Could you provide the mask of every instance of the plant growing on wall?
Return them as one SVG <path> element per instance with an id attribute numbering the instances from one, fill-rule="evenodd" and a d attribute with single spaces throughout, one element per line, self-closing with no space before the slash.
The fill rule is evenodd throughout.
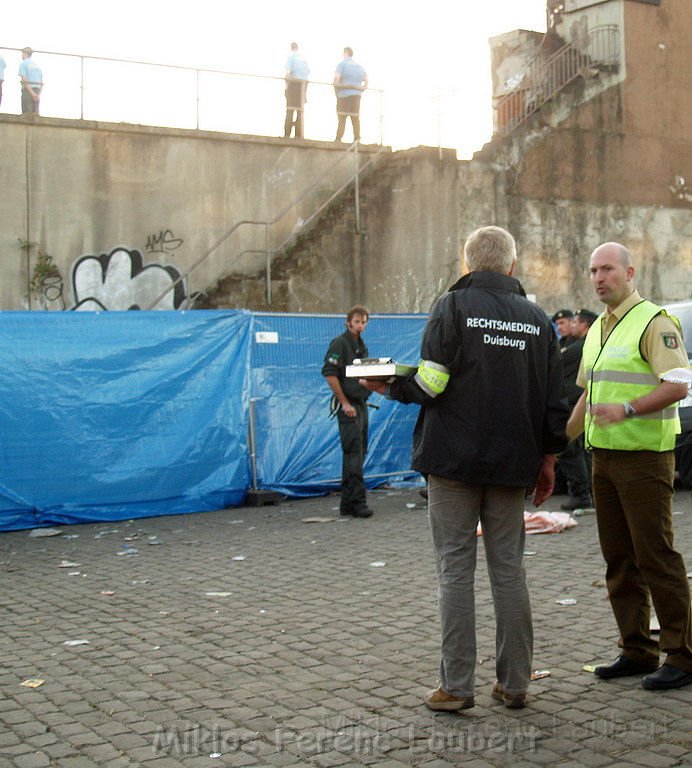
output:
<path id="1" fill-rule="evenodd" d="M 36 242 L 18 239 L 21 249 L 26 252 L 27 264 L 27 270 L 29 270 L 32 249 L 37 248 L 37 255 L 30 275 L 28 287 L 30 294 L 34 294 L 38 297 L 41 304 L 46 308 L 47 302 L 53 302 L 61 298 L 63 281 L 59 269 L 53 262 L 53 257 L 41 251 Z"/>

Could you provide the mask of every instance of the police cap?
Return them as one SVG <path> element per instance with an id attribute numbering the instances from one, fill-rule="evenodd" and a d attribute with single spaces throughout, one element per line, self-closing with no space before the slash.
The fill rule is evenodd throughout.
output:
<path id="1" fill-rule="evenodd" d="M 590 325 L 594 323 L 597 320 L 598 316 L 596 313 L 588 309 L 578 309 L 575 315 L 577 318 L 583 322 L 586 322 Z"/>
<path id="2" fill-rule="evenodd" d="M 553 322 L 555 322 L 561 319 L 574 317 L 574 313 L 568 309 L 561 309 L 556 312 L 551 318 Z"/>

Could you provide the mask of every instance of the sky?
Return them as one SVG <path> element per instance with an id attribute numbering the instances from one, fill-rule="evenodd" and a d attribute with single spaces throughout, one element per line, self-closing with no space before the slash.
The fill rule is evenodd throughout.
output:
<path id="1" fill-rule="evenodd" d="M 5 7 L 0 28 L 0 48 L 19 48 L 29 45 L 37 51 L 122 59 L 282 78 L 291 40 L 297 42 L 311 67 L 311 80 L 330 83 L 345 46 L 353 47 L 356 59 L 366 68 L 372 90 L 363 97 L 363 141 L 380 140 L 397 148 L 422 144 L 456 147 L 460 157 L 468 157 L 491 138 L 492 126 L 489 38 L 518 28 L 545 31 L 546 0 L 432 0 L 413 6 L 397 0 L 358 0 L 336 5 L 319 0 L 250 0 L 241 3 L 234 0 L 197 0 L 193 3 L 172 3 L 159 0 L 119 0 L 115 2 L 87 0 L 32 0 L 30 13 L 16 2 Z M 86 118 L 195 127 L 195 109 L 192 76 L 171 69 L 142 72 L 142 68 L 112 67 L 92 61 L 87 64 Z M 281 136 L 283 124 L 282 82 L 208 77 L 200 85 L 202 128 Z M 42 99 L 43 115 L 80 117 L 79 60 L 36 53 L 34 58 L 42 65 L 46 86 Z M 306 109 L 306 138 L 330 138 L 334 130 L 334 97 L 330 87 L 311 84 Z M 19 54 L 0 50 L 7 62 L 2 111 L 19 112 L 18 86 L 14 87 Z"/>

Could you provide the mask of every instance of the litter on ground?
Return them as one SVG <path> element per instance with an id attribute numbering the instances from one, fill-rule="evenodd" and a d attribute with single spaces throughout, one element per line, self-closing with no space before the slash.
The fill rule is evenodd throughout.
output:
<path id="1" fill-rule="evenodd" d="M 525 530 L 527 534 L 538 534 L 559 533 L 578 524 L 576 520 L 567 513 L 563 512 L 531 512 L 525 511 L 524 516 Z M 477 530 L 477 536 L 482 536 L 482 528 L 479 523 Z"/>
<path id="2" fill-rule="evenodd" d="M 40 528 L 31 530 L 28 536 L 32 538 L 37 538 L 50 537 L 54 536 L 61 535 L 62 531 L 61 529 L 53 528 Z"/>
<path id="3" fill-rule="evenodd" d="M 551 670 L 536 670 L 531 673 L 530 678 L 532 680 L 536 680 L 545 678 L 551 675 Z"/>

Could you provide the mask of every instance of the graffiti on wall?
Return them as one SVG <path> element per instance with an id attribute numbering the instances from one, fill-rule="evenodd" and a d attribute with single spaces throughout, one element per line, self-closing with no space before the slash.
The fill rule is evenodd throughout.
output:
<path id="1" fill-rule="evenodd" d="M 158 233 L 149 235 L 146 242 L 145 251 L 150 252 L 169 253 L 178 249 L 183 244 L 184 240 L 175 236 L 171 229 L 162 230 Z"/>
<path id="2" fill-rule="evenodd" d="M 82 256 L 73 264 L 71 277 L 74 300 L 73 310 L 88 311 L 111 310 L 131 310 L 148 308 L 156 300 L 155 309 L 172 310 L 181 308 L 187 299 L 185 281 L 176 282 L 182 274 L 174 266 L 151 263 L 145 265 L 141 251 L 119 247 L 107 254 Z"/>

